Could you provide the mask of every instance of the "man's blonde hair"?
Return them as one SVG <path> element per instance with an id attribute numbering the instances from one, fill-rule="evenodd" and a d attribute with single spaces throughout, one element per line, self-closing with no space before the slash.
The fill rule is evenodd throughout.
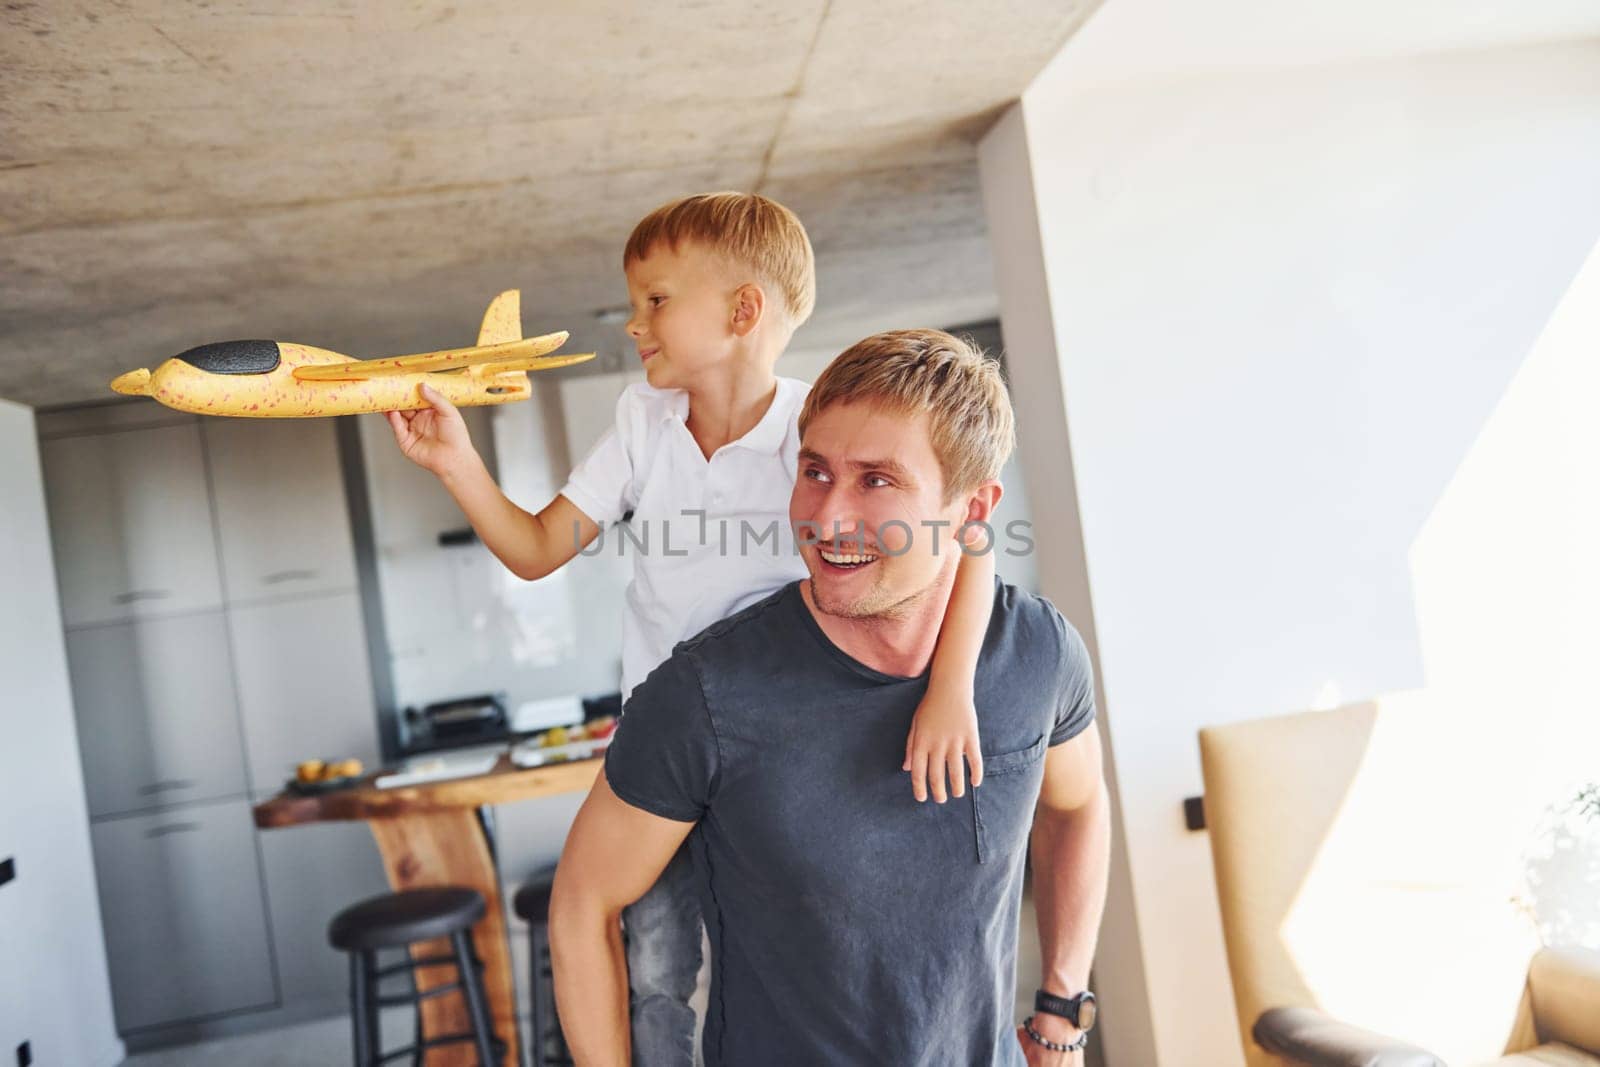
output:
<path id="1" fill-rule="evenodd" d="M 636 225 L 624 249 L 624 268 L 645 257 L 662 243 L 675 250 L 685 241 L 696 242 L 751 269 L 781 298 L 790 328 L 796 328 L 810 316 L 815 302 L 815 257 L 806 231 L 797 216 L 779 203 L 757 194 L 718 192 L 684 197 L 655 209 Z"/>
<path id="2" fill-rule="evenodd" d="M 936 329 L 916 329 L 880 333 L 861 340 L 834 359 L 816 380 L 797 420 L 802 436 L 810 420 L 835 403 L 867 402 L 901 414 L 928 413 L 930 441 L 942 468 L 944 504 L 999 476 L 1015 445 L 1014 414 L 999 364 L 967 341 Z"/>

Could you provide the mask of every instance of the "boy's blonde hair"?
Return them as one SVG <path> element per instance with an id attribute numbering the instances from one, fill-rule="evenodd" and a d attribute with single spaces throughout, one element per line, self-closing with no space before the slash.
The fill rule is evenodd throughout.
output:
<path id="1" fill-rule="evenodd" d="M 1014 414 L 998 361 L 986 358 L 982 351 L 967 341 L 935 329 L 916 329 L 880 333 L 861 340 L 834 359 L 816 380 L 797 419 L 802 436 L 810 420 L 834 403 L 868 402 L 905 415 L 927 411 L 931 443 L 943 472 L 944 504 L 999 476 L 1015 445 Z"/>
<path id="2" fill-rule="evenodd" d="M 793 212 L 774 201 L 757 194 L 718 192 L 684 197 L 655 209 L 636 225 L 624 249 L 624 268 L 645 257 L 661 243 L 676 250 L 683 241 L 696 242 L 749 268 L 781 298 L 790 328 L 797 328 L 811 315 L 815 300 L 815 268 L 813 251 L 803 225 Z"/>

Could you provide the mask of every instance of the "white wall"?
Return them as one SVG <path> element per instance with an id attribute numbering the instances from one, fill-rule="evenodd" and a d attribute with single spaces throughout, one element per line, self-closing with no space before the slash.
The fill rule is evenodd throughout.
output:
<path id="1" fill-rule="evenodd" d="M 995 284 L 1000 298 L 1018 446 L 1013 465 L 1024 471 L 1039 490 L 1032 516 L 1037 547 L 1033 560 L 1040 590 L 1081 632 L 1094 663 L 1105 772 L 1111 803 L 1111 845 L 1107 895 L 1092 980 L 1103 1006 L 1094 1047 L 1111 1064 L 1154 1064 L 1156 1055 L 1127 849 L 1115 739 L 1106 702 L 1094 612 L 1089 586 L 1060 364 L 1054 356 L 1056 331 L 1036 210 L 1036 195 L 1021 107 L 1013 107 L 986 137 L 981 152 L 984 206 L 994 257 Z"/>
<path id="2" fill-rule="evenodd" d="M 1409 551 L 1427 692 L 1448 720 L 1450 760 L 1471 775 L 1470 799 L 1455 806 L 1470 813 L 1471 853 L 1479 863 L 1495 863 L 1509 896 L 1529 905 L 1544 943 L 1579 944 L 1600 952 L 1600 818 L 1581 822 L 1562 810 L 1583 784 L 1600 785 L 1600 690 L 1593 665 L 1600 642 L 1600 363 L 1600 249 L 1599 242 L 1422 526 Z"/>
<path id="3" fill-rule="evenodd" d="M 1195 731 L 1204 724 L 1302 709 L 1426 684 L 1410 555 L 1422 529 L 1600 232 L 1600 45 L 1575 43 L 1238 71 L 1201 56 L 1144 77 L 1108 78 L 1107 71 L 1142 69 L 1149 29 L 1183 17 L 1171 0 L 1111 0 L 979 149 L 1012 364 L 1029 356 L 1059 368 L 1130 873 L 1138 943 L 1158 1063 L 1212 1067 L 1240 1061 L 1205 835 L 1184 832 L 1179 802 L 1200 790 Z M 1299 6 L 1237 2 L 1208 9 L 1217 22 L 1188 41 L 1195 50 L 1242 32 L 1261 48 L 1302 34 Z M 1448 47 L 1451 9 L 1429 4 L 1404 21 L 1407 48 L 1428 51 L 1428 18 Z M 1366 20 L 1364 34 L 1348 34 L 1351 57 L 1382 35 L 1384 12 L 1359 5 L 1316 16 Z M 1024 452 L 1059 463 L 1024 428 Z M 1112 1067 L 1144 1067 L 1145 1060 L 1110 1058 Z"/>
<path id="4" fill-rule="evenodd" d="M 0 705 L 0 860 L 15 859 L 16 879 L 0 888 L 0 1055 L 10 1062 L 18 1045 L 28 1040 L 36 1064 L 113 1065 L 123 1059 L 123 1045 L 116 1034 L 88 828 L 88 820 L 33 418 L 29 408 L 0 400 L 0 529 L 0 674 L 6 689 Z"/>

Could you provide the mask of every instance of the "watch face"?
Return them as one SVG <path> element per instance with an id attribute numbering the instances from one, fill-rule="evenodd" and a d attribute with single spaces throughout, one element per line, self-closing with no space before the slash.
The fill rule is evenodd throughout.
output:
<path id="1" fill-rule="evenodd" d="M 1097 1005 L 1093 997 L 1087 997 L 1079 1003 L 1077 1024 L 1080 1029 L 1086 1031 L 1091 1029 L 1095 1024 L 1097 1016 Z"/>

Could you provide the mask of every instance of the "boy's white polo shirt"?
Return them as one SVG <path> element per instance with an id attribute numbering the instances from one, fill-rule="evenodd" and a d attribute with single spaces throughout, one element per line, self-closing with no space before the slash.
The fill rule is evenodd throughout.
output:
<path id="1" fill-rule="evenodd" d="M 624 700 L 652 669 L 668 658 L 674 645 L 807 573 L 789 525 L 789 501 L 796 477 L 799 442 L 797 418 L 810 387 L 805 382 L 779 377 L 772 405 L 753 429 L 706 459 L 686 425 L 690 401 L 686 391 L 657 389 L 643 383 L 628 386 L 617 402 L 615 423 L 574 470 L 561 494 L 602 527 L 603 552 L 614 552 L 621 537 L 634 564 L 623 617 L 622 689 Z M 612 528 L 631 510 L 628 534 Z"/>

